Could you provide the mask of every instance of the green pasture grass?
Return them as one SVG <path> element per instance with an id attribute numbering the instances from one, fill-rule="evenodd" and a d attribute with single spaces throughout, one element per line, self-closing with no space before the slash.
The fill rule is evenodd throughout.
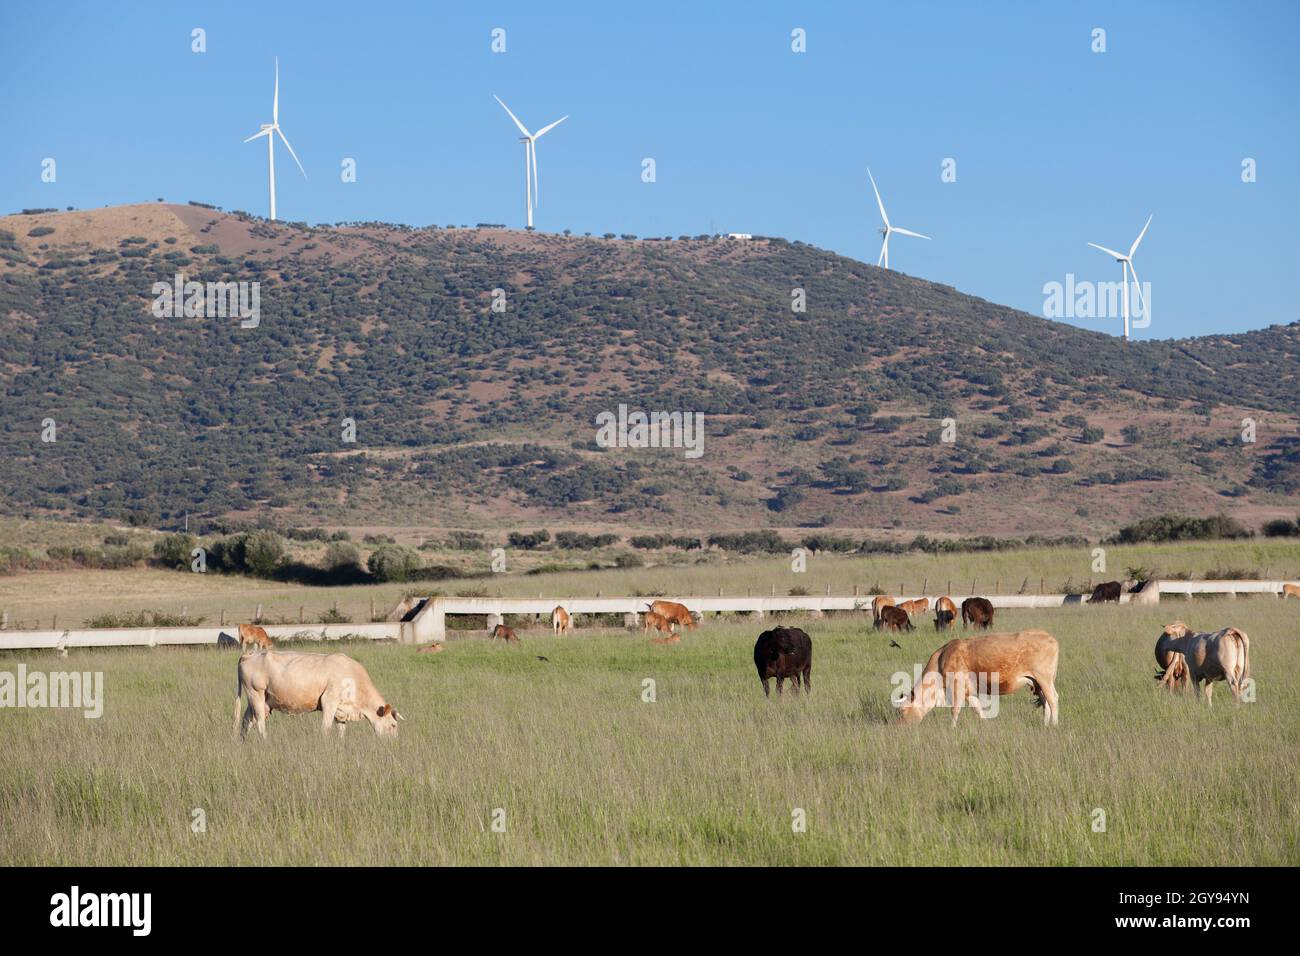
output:
<path id="1" fill-rule="evenodd" d="M 73 711 L 0 709 L 0 862 L 11 865 L 782 864 L 1294 865 L 1299 862 L 1300 654 L 1295 602 L 1260 599 L 1151 606 L 999 611 L 997 630 L 1043 627 L 1060 640 L 1061 725 L 1049 729 L 1025 692 L 1003 699 L 999 716 L 983 722 L 966 710 L 955 729 L 942 711 L 909 728 L 892 721 L 891 675 L 923 662 L 944 639 L 927 624 L 890 642 L 860 617 L 790 618 L 814 639 L 813 694 L 764 699 L 751 659 L 759 623 L 709 620 L 674 645 L 653 645 L 641 635 L 611 630 L 555 639 L 542 628 L 524 631 L 519 647 L 462 637 L 434 656 L 397 644 L 353 643 L 338 647 L 363 662 L 381 691 L 407 717 L 396 740 L 378 739 L 366 725 L 353 725 L 344 739 L 320 735 L 318 715 L 270 717 L 267 740 L 240 741 L 234 729 L 236 653 L 215 648 L 168 648 L 1 654 L 0 669 L 104 671 L 104 715 L 92 721 Z M 1199 629 L 1233 624 L 1249 632 L 1257 701 L 1237 707 L 1221 684 L 1214 707 L 1156 691 L 1152 648 L 1162 624 L 1179 615 Z M 206 814 L 206 832 L 191 829 L 196 809 Z M 504 810 L 505 833 L 492 830 L 495 810 Z M 1092 829 L 1097 809 L 1105 812 L 1105 832 Z M 797 810 L 806 818 L 806 833 L 791 827 Z M 655 702 L 644 702 L 647 680 L 654 681 Z"/>

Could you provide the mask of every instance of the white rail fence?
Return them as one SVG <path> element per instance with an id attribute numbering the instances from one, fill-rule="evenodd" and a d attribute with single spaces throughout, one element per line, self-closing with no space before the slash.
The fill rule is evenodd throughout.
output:
<path id="1" fill-rule="evenodd" d="M 624 626 L 634 628 L 654 597 L 544 598 L 438 597 L 426 599 L 408 599 L 392 610 L 387 621 L 367 624 L 290 625 L 263 625 L 273 640 L 333 641 L 343 639 L 391 640 L 406 643 L 442 642 L 448 638 L 447 616 L 483 616 L 488 632 L 508 615 L 537 617 L 548 623 L 552 610 L 559 604 L 579 621 L 583 615 L 623 614 Z M 220 644 L 234 641 L 237 625 L 220 626 L 11 631 L 0 630 L 0 649 L 53 649 Z M 687 596 L 670 598 L 701 614 L 747 614 L 758 620 L 774 613 L 804 613 L 819 617 L 829 612 L 870 612 L 872 596 L 809 595 L 797 596 Z M 1168 596 L 1191 601 L 1194 595 L 1249 596 L 1281 596 L 1283 581 L 1160 581 L 1151 596 L 1122 593 L 1121 603 L 1155 603 Z M 1056 608 L 1086 605 L 1087 594 L 1013 594 L 986 596 L 996 608 Z M 452 635 L 469 636 L 484 633 L 478 629 L 450 628 Z M 899 601 L 914 599 L 922 595 L 893 596 Z"/>

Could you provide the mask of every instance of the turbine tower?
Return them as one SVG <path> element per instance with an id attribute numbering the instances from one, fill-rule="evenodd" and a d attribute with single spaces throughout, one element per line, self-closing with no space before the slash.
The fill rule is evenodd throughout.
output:
<path id="1" fill-rule="evenodd" d="M 868 168 L 868 173 L 883 221 L 883 227 L 879 230 L 882 234 L 883 238 L 882 246 L 877 265 L 889 269 L 889 239 L 893 233 L 929 240 L 930 237 L 898 227 L 891 226 L 873 176 Z"/>
<path id="2" fill-rule="evenodd" d="M 270 220 L 274 221 L 276 216 L 275 168 L 274 161 L 274 136 L 278 134 L 306 180 L 307 174 L 280 127 L 278 121 L 278 56 L 275 61 L 275 83 L 273 99 L 272 122 L 268 124 L 261 124 L 260 131 L 247 138 L 244 142 L 246 143 L 263 136 L 267 137 L 268 151 L 269 193 Z"/>
<path id="3" fill-rule="evenodd" d="M 533 225 L 533 211 L 538 203 L 538 185 L 536 151 L 536 141 L 568 118 L 567 114 L 560 119 L 542 128 L 535 134 L 531 133 L 509 109 L 503 101 L 494 94 L 494 98 L 508 114 L 522 135 L 520 141 L 525 147 L 526 193 L 526 208 L 527 226 L 530 230 Z"/>
<path id="4" fill-rule="evenodd" d="M 1149 215 L 1148 219 L 1126 255 L 1089 241 L 1088 245 L 1113 257 L 1122 267 L 1122 276 L 1124 285 L 1122 302 L 1123 314 L 1123 337 L 1126 343 L 1129 339 L 1130 327 L 1129 296 L 1129 273 L 1132 273 L 1133 281 L 1139 302 L 1145 314 L 1146 305 L 1142 297 L 1141 286 L 1132 259 L 1150 224 L 1153 215 Z"/>

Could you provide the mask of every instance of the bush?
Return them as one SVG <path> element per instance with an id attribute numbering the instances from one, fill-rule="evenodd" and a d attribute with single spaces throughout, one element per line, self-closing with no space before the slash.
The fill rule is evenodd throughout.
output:
<path id="1" fill-rule="evenodd" d="M 285 557 L 285 543 L 283 538 L 275 532 L 267 529 L 262 529 L 249 534 L 244 544 L 244 568 L 248 573 L 262 577 L 269 577 L 273 575 Z"/>
<path id="2" fill-rule="evenodd" d="M 516 547 L 526 550 L 532 550 L 551 539 L 550 533 L 543 529 L 531 533 L 517 532 L 511 532 L 508 536 L 508 542 L 512 547 Z"/>
<path id="3" fill-rule="evenodd" d="M 1263 525 L 1262 532 L 1266 537 L 1284 537 L 1300 535 L 1300 522 L 1293 522 L 1287 519 L 1275 519 L 1267 522 Z"/>
<path id="4" fill-rule="evenodd" d="M 1173 513 L 1166 513 L 1122 528 L 1108 543 L 1120 544 L 1215 539 L 1234 539 L 1251 537 L 1253 533 L 1235 520 L 1224 515 L 1200 518 Z"/>
<path id="5" fill-rule="evenodd" d="M 367 560 L 367 567 L 371 574 L 380 582 L 407 581 L 417 574 L 421 567 L 421 560 L 418 554 L 410 549 L 397 545 L 386 545 L 373 552 Z"/>
<path id="6" fill-rule="evenodd" d="M 167 568 L 178 570 L 187 570 L 190 566 L 192 550 L 196 547 L 197 539 L 192 535 L 184 533 L 174 533 L 166 535 L 155 543 L 153 551 L 154 560 L 160 565 Z"/>
<path id="7" fill-rule="evenodd" d="M 361 563 L 359 550 L 354 544 L 344 541 L 333 541 L 327 545 L 323 559 L 323 567 L 328 570 L 335 571 L 358 567 Z"/>

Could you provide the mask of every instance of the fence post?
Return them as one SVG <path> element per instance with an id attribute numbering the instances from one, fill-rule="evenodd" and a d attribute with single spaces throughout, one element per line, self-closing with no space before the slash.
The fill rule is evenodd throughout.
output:
<path id="1" fill-rule="evenodd" d="M 977 579 L 973 577 L 971 588 L 971 596 L 975 595 L 976 591 L 976 587 Z"/>
<path id="2" fill-rule="evenodd" d="M 947 580 L 947 588 L 945 593 L 948 595 L 952 594 L 951 580 Z"/>
<path id="3" fill-rule="evenodd" d="M 259 602 L 256 607 L 255 622 L 260 623 L 262 619 L 263 613 L 263 605 Z"/>
<path id="4" fill-rule="evenodd" d="M 304 615 L 305 607 L 300 605 L 299 612 L 299 620 L 298 622 L 300 625 L 304 623 Z"/>
<path id="5" fill-rule="evenodd" d="M 226 612 L 223 607 L 220 611 L 220 626 L 223 627 L 226 625 Z"/>
<path id="6" fill-rule="evenodd" d="M 7 610 L 0 614 L 0 630 L 4 630 L 7 629 L 9 620 L 9 614 Z"/>
<path id="7" fill-rule="evenodd" d="M 57 630 L 57 614 L 54 614 L 52 621 L 52 630 Z"/>
<path id="8" fill-rule="evenodd" d="M 375 600 L 372 595 L 370 598 L 370 614 L 369 621 L 372 622 L 375 620 Z"/>
<path id="9" fill-rule="evenodd" d="M 923 596 L 927 594 L 928 588 L 928 577 L 923 577 L 923 584 L 921 592 Z"/>

